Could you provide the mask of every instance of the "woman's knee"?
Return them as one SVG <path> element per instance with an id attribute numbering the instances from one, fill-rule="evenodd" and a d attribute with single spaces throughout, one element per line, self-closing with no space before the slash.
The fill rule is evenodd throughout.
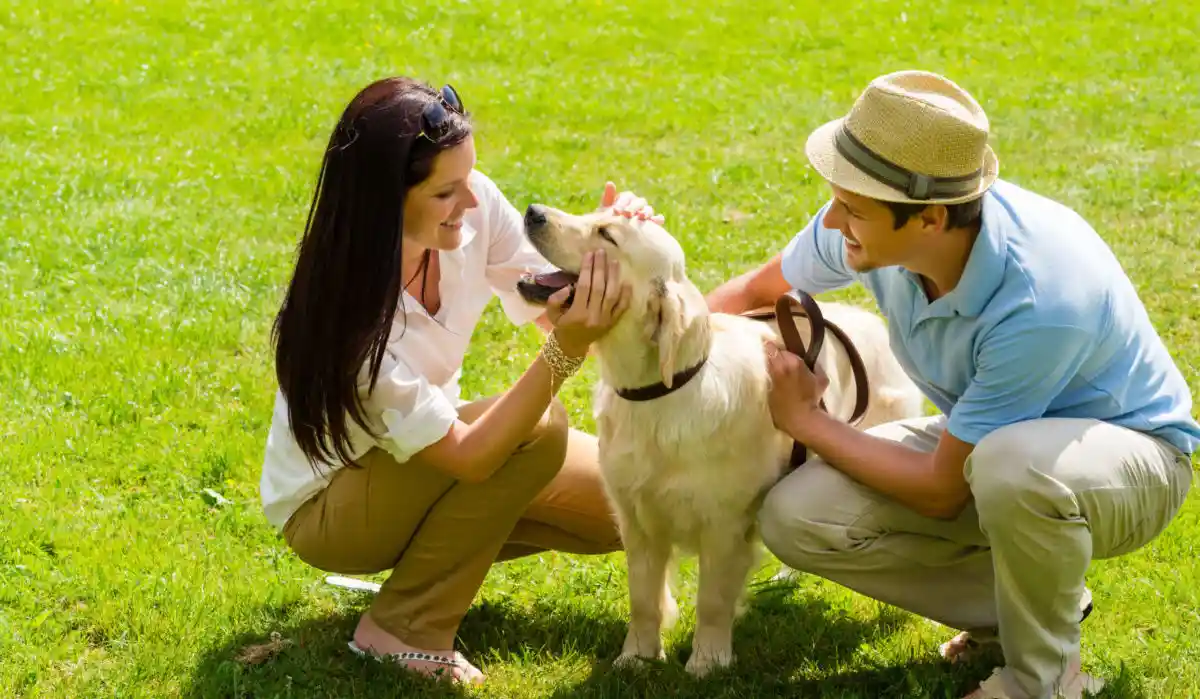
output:
<path id="1" fill-rule="evenodd" d="M 569 420 L 565 406 L 558 398 L 554 398 L 535 427 L 533 434 L 534 439 L 544 439 L 548 438 L 559 441 L 565 446 L 569 428 Z"/>
<path id="2" fill-rule="evenodd" d="M 372 537 L 370 546 L 361 541 L 345 541 L 331 538 L 328 532 L 338 530 L 338 522 L 323 521 L 326 515 L 315 503 L 310 503 L 295 513 L 283 530 L 284 539 L 291 551 L 302 561 L 313 568 L 329 573 L 348 575 L 363 575 L 379 573 L 394 567 L 399 555 L 399 545 L 393 548 L 379 545 L 383 538 Z"/>
<path id="3" fill-rule="evenodd" d="M 556 397 L 539 420 L 527 439 L 519 446 L 518 453 L 535 463 L 525 466 L 537 472 L 548 482 L 560 471 L 566 457 L 569 435 L 568 415 L 563 404 Z"/>

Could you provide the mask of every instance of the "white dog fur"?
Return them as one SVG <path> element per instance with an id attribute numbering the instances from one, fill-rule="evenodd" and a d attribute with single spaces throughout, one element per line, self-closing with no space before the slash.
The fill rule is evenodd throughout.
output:
<path id="1" fill-rule="evenodd" d="M 756 512 L 765 493 L 785 472 L 793 441 L 775 428 L 768 407 L 769 383 L 763 341 L 778 337 L 776 324 L 708 311 L 704 297 L 686 276 L 684 254 L 677 241 L 658 224 L 615 216 L 608 209 L 577 217 L 549 207 L 533 206 L 526 218 L 528 237 L 552 265 L 578 273 L 584 252 L 602 247 L 620 261 L 621 281 L 632 284 L 631 306 L 614 328 L 593 347 L 601 369 L 594 403 L 603 480 L 619 522 L 627 559 L 631 617 L 618 665 L 642 658 L 664 658 L 660 629 L 675 618 L 675 603 L 667 585 L 667 570 L 675 549 L 700 556 L 697 624 L 687 670 L 698 676 L 733 661 L 731 634 L 735 613 L 757 553 Z M 823 314 L 847 332 L 862 356 L 869 376 L 870 406 L 859 428 L 922 414 L 923 398 L 890 351 L 887 328 L 877 315 L 845 304 L 821 303 Z M 829 332 L 818 361 L 830 382 L 824 399 L 831 414 L 848 420 L 854 407 L 855 387 L 846 352 Z M 708 357 L 705 367 L 680 389 L 655 400 L 632 403 L 613 391 L 669 381 L 671 377 Z M 806 344 L 810 338 L 806 319 L 796 319 Z"/>

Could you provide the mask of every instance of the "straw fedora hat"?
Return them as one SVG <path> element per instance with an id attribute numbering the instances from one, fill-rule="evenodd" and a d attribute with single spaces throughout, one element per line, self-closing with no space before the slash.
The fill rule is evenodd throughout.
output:
<path id="1" fill-rule="evenodd" d="M 900 71 L 876 78 L 864 90 L 845 117 L 824 124 L 811 134 L 804 148 L 811 163 L 824 178 L 843 189 L 878 200 L 923 204 L 952 204 L 970 200 L 983 195 L 998 177 L 998 159 L 988 143 L 989 123 L 980 105 L 964 90 L 941 75 L 923 71 Z"/>

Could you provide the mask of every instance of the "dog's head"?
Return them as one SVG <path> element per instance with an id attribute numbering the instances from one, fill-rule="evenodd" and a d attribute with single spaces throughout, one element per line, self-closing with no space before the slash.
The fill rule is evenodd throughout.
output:
<path id="1" fill-rule="evenodd" d="M 696 320 L 708 314 L 702 294 L 686 279 L 684 253 L 678 242 L 660 225 L 614 214 L 611 209 L 605 208 L 583 215 L 573 215 L 553 208 L 535 204 L 528 207 L 525 216 L 526 234 L 533 245 L 559 271 L 525 278 L 518 285 L 518 291 L 529 302 L 543 303 L 556 291 L 576 283 L 584 255 L 590 251 L 604 249 L 607 256 L 619 260 L 621 282 L 630 284 L 632 293 L 629 309 L 620 324 L 636 323 L 641 338 L 657 347 L 659 370 L 666 385 L 670 388 L 673 374 L 688 367 L 676 366 L 684 342 L 694 340 Z M 628 338 L 628 333 L 614 328 L 613 335 Z"/>

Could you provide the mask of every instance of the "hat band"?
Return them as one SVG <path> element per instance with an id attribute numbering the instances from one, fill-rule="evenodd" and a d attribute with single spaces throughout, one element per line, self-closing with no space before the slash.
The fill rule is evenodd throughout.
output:
<path id="1" fill-rule="evenodd" d="M 976 190 L 982 167 L 967 175 L 947 177 L 934 177 L 905 169 L 881 157 L 868 148 L 852 135 L 842 124 L 835 133 L 835 146 L 838 152 L 855 166 L 879 182 L 904 192 L 910 198 L 916 200 L 926 200 L 938 197 L 955 197 L 970 194 Z"/>

